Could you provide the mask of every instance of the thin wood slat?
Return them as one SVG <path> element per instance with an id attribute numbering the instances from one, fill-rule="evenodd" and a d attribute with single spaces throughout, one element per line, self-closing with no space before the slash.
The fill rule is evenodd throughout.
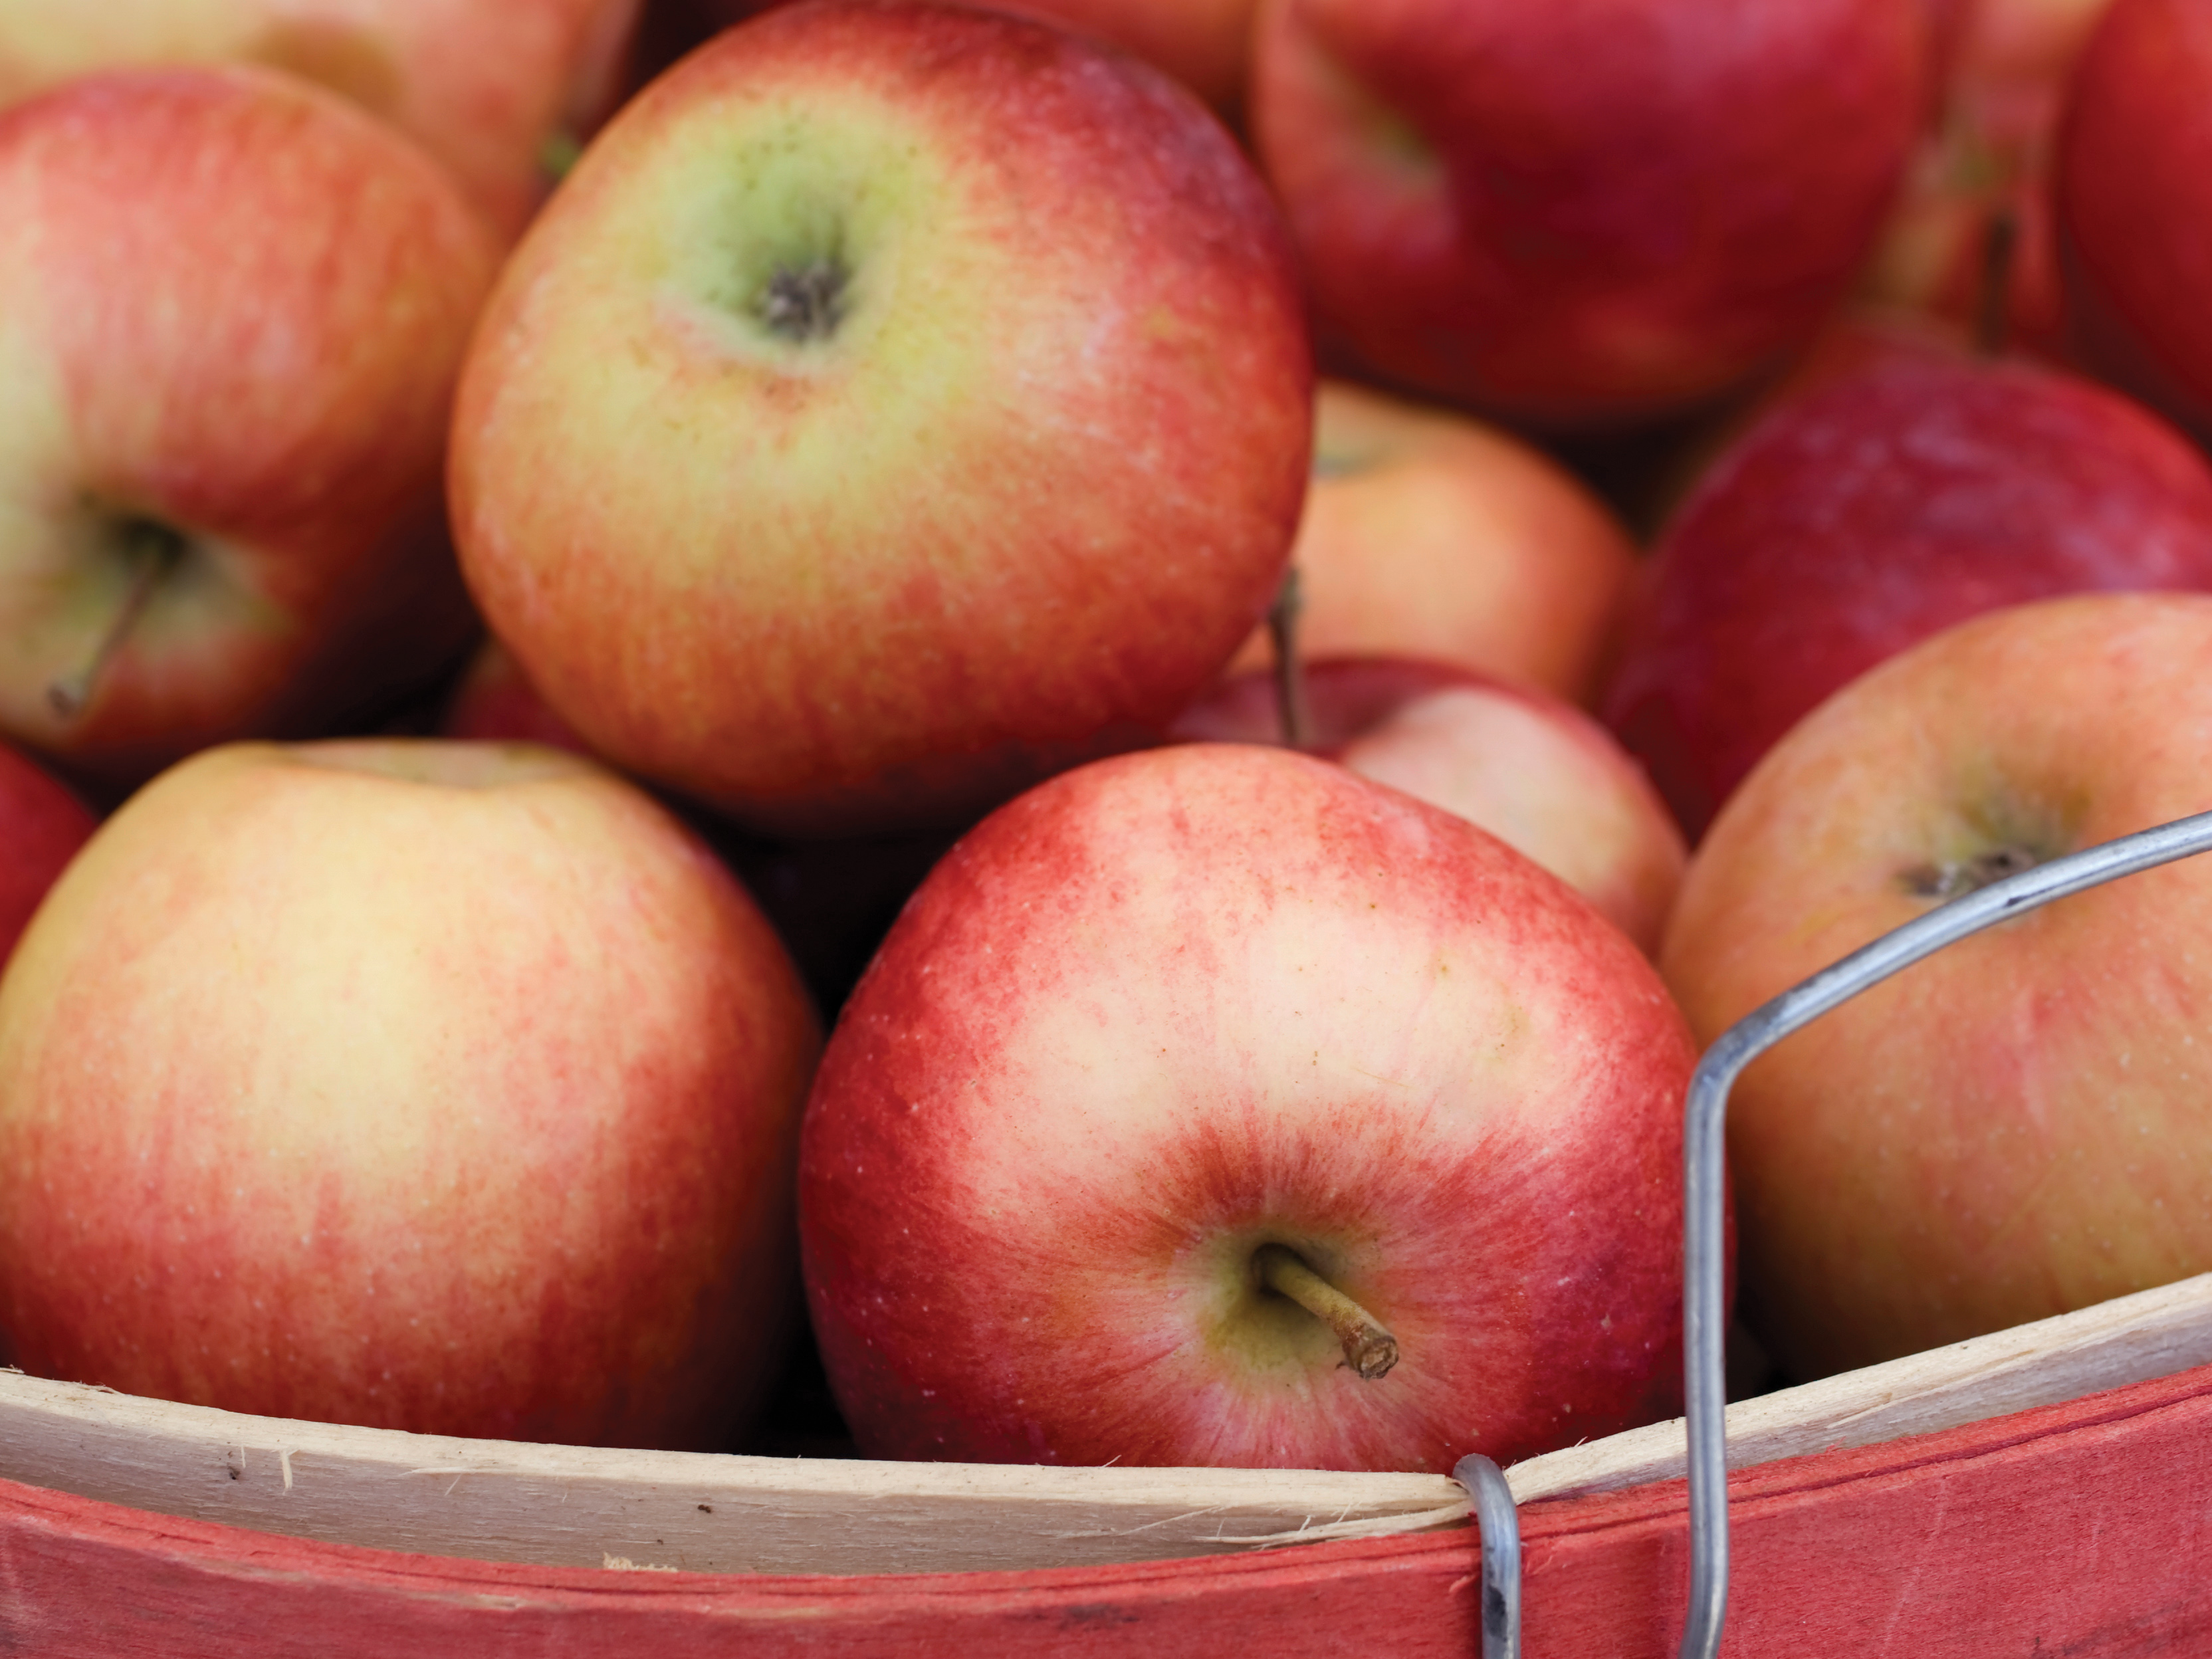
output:
<path id="1" fill-rule="evenodd" d="M 1131 1659 L 1251 1651 L 1281 1659 L 1360 1653 L 1463 1659 L 1475 1652 L 1473 1536 L 1465 1531 L 1170 1562 L 924 1577 L 757 1578 L 580 1570 L 397 1554 L 168 1517 L 0 1481 L 0 1650 L 67 1659 L 522 1659 L 522 1656 L 878 1659 L 957 1652 L 964 1659 Z M 1724 1652 L 1738 1659 L 1841 1654 L 1971 1659 L 1997 1654 L 2198 1653 L 2212 1646 L 2212 1367 L 1922 1437 L 1765 1464 L 1731 1476 L 1736 1585 Z M 1670 1652 L 1681 1620 L 1686 1529 L 1683 1486 L 1674 1482 L 1532 1504 L 1523 1510 L 1528 1659 L 1656 1659 Z"/>
<path id="2" fill-rule="evenodd" d="M 902 1573 L 1068 1566 L 1218 1553 L 1261 1540 L 1316 1541 L 1461 1524 L 1465 1496 L 1443 1476 L 1235 1470 L 1066 1469 L 725 1457 L 455 1440 L 224 1413 L 0 1373 L 0 1477 L 139 1509 L 334 1542 L 483 1559 L 598 1568 L 611 1560 L 701 1571 Z M 2054 1402 L 2212 1361 L 2212 1274 L 1737 1405 L 1729 1411 L 1731 1467 L 1917 1434 Z M 1678 1420 L 1527 1461 L 1507 1473 L 1517 1501 L 1621 1487 L 1680 1474 L 1684 1437 Z"/>

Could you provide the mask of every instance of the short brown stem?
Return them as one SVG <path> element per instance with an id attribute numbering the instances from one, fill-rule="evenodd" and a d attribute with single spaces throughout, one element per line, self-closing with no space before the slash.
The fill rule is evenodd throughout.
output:
<path id="1" fill-rule="evenodd" d="M 185 538 L 167 526 L 144 521 L 125 526 L 132 570 L 121 603 L 87 659 L 76 672 L 50 682 L 46 692 L 48 705 L 62 719 L 74 720 L 90 707 L 100 682 L 159 586 L 180 563 L 187 545 Z"/>
<path id="2" fill-rule="evenodd" d="M 1337 1338 L 1348 1364 L 1364 1380 L 1378 1380 L 1399 1362 L 1397 1340 L 1362 1307 L 1314 1271 L 1300 1256 L 1285 1246 L 1272 1243 L 1261 1246 L 1254 1255 L 1254 1266 L 1261 1285 L 1293 1302 L 1328 1325 Z"/>
<path id="3" fill-rule="evenodd" d="M 2017 214 L 2007 206 L 1993 213 L 1985 228 L 1982 253 L 1981 284 L 1973 331 L 1974 349 L 1978 356 L 1992 357 L 2001 355 L 2009 343 L 2011 288 L 2020 232 Z"/>
<path id="4" fill-rule="evenodd" d="M 1297 629 L 1304 602 L 1300 574 L 1295 566 L 1287 570 L 1267 616 L 1273 651 L 1278 707 L 1282 738 L 1286 746 L 1304 750 L 1310 739 L 1311 725 L 1307 703 L 1303 664 L 1297 650 Z"/>

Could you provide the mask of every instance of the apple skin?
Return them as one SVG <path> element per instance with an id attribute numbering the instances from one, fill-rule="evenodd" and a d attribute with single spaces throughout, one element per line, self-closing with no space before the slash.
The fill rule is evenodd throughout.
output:
<path id="1" fill-rule="evenodd" d="M 1149 739 L 1227 660 L 1279 584 L 1304 490 L 1311 417 L 1311 361 L 1290 249 L 1265 188 L 1216 120 L 1188 94 L 1138 62 L 1027 21 L 949 8 L 835 1 L 781 8 L 718 37 L 634 100 L 592 146 L 507 267 L 476 339 L 461 389 L 451 474 L 464 569 L 486 617 L 553 708 L 598 752 L 769 833 L 862 833 L 965 822 L 1049 771 Z M 849 309 L 812 338 L 776 331 L 775 285 L 817 269 L 844 273 Z"/>
<path id="2" fill-rule="evenodd" d="M 2080 64 L 2061 135 L 2057 175 L 2062 249 L 2067 276 L 2069 338 L 2081 360 L 2212 442 L 2212 325 L 2203 300 L 2212 283 L 2212 242 L 2203 228 L 2212 217 L 2212 15 L 2189 0 L 2117 0 L 2099 25 Z"/>
<path id="3" fill-rule="evenodd" d="M 1255 744 L 1189 744 L 1101 762 L 1042 785 L 997 811 L 957 845 L 911 900 L 833 1032 L 801 1133 L 801 1250 L 815 1328 L 839 1403 L 866 1455 L 979 1461 L 1443 1470 L 1470 1449 L 1508 1460 L 1680 1409 L 1680 1103 L 1693 1057 L 1676 1013 L 1642 955 L 1561 884 L 1471 824 L 1319 760 Z M 1291 1247 L 1395 1333 L 1402 1358 L 1378 1381 L 1360 1381 L 1323 1325 L 1254 1284 L 1249 1258 L 1266 1241 Z"/>
<path id="4" fill-rule="evenodd" d="M 1250 101 L 1256 149 L 1285 207 L 1307 268 L 1325 357 L 1467 407 L 1558 428 L 1626 424 L 1687 407 L 1747 380 L 1802 343 L 1849 287 L 1895 190 L 1924 108 L 1929 27 L 1917 0 L 1796 0 L 1791 5 L 1688 5 L 1655 0 L 1267 0 L 1260 11 Z"/>
<path id="5" fill-rule="evenodd" d="M 0 966 L 5 963 L 21 934 L 48 890 L 97 827 L 97 819 L 71 791 L 24 756 L 0 744 Z"/>
<path id="6" fill-rule="evenodd" d="M 1592 717 L 1543 691 L 1445 665 L 1408 659 L 1321 659 L 1304 665 L 1310 752 L 1469 820 L 1566 882 L 1650 955 L 1656 955 L 1687 856 L 1680 832 L 1640 767 Z M 1267 672 L 1235 677 L 1210 691 L 1176 722 L 1173 735 L 1189 740 L 1279 743 L 1280 718 L 1275 676 Z"/>
<path id="7" fill-rule="evenodd" d="M 404 131 L 449 167 L 482 212 L 511 241 L 538 207 L 548 188 L 544 161 L 549 142 L 604 118 L 618 88 L 639 0 L 100 0 L 97 5 L 55 5 L 49 0 L 0 0 L 0 106 L 91 72 L 111 68 L 248 63 L 280 70 L 312 80 Z"/>
<path id="8" fill-rule="evenodd" d="M 441 475 L 451 398 L 467 337 L 496 261 L 490 237 L 442 170 L 404 138 L 320 89 L 269 70 L 228 69 L 118 71 L 84 78 L 0 113 L 0 730 L 86 778 L 132 784 L 194 748 L 237 735 L 312 735 L 428 682 L 457 659 L 477 629 L 446 533 Z M 125 603 L 136 524 L 160 525 L 185 544 L 180 564 L 152 592 L 81 713 L 58 712 L 49 690 L 84 666 Z"/>
<path id="9" fill-rule="evenodd" d="M 2203 1109 L 2206 1030 L 2212 1026 L 2212 865 L 2199 858 L 2112 883 L 1960 942 L 1795 1034 L 1744 1073 L 1729 1104 L 1729 1152 L 1741 1232 L 1744 1318 L 1798 1381 L 1925 1349 L 2212 1269 L 2212 1129 Z M 1923 875 L 2014 846 L 2033 863 L 2212 807 L 2203 756 L 2212 734 L 2212 599 L 2195 594 L 2095 594 L 2041 601 L 1977 618 L 1917 646 L 1844 689 L 1779 743 L 1730 800 L 1692 860 L 1661 962 L 1702 1043 L 1809 974 L 1934 907 Z"/>
<path id="10" fill-rule="evenodd" d="M 1313 475 L 1291 558 L 1301 580 L 1300 647 L 1308 656 L 1388 655 L 1426 659 L 1532 683 L 1585 705 L 1597 696 L 1637 568 L 1635 545 L 1609 508 L 1574 476 L 1532 445 L 1485 422 L 1341 381 L 1323 380 L 1316 392 Z M 1251 635 L 1231 663 L 1231 672 L 1256 669 L 1273 660 L 1267 630 Z"/>
<path id="11" fill-rule="evenodd" d="M 641 792 L 589 763 L 542 749 L 368 739 L 289 748 L 243 744 L 202 752 L 150 784 L 108 821 L 52 890 L 0 982 L 0 1323 L 27 1370 L 242 1412 L 456 1435 L 720 1449 L 768 1382 L 792 1291 L 789 1178 L 798 1115 L 819 1041 L 812 1013 L 781 947 L 746 895 L 701 844 Z"/>
<path id="12" fill-rule="evenodd" d="M 2212 470 L 2180 434 L 2140 405 L 2083 380 L 2025 365 L 1898 351 L 1776 409 L 1713 467 L 1666 530 L 1632 613 L 1620 666 L 1601 706 L 1605 720 L 1645 765 L 1693 843 L 1756 760 L 1798 719 L 1856 675 L 1916 641 L 1983 611 L 2072 591 L 2212 587 Z"/>

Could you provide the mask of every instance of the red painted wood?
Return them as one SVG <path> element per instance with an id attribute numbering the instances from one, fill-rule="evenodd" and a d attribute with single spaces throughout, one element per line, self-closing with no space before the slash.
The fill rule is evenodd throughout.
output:
<path id="1" fill-rule="evenodd" d="M 797 1655 L 837 1659 L 944 1653 L 976 1659 L 1037 1656 L 1251 1656 L 1257 1659 L 1368 1654 L 1468 1659 L 1476 1652 L 1471 1534 L 1459 1534 L 1116 1568 L 855 1579 L 626 1573 L 524 1567 L 321 1545 L 159 1516 L 0 1481 L 0 1652 L 58 1659 L 385 1659 Z M 1727 1653 L 1741 1659 L 1887 1654 L 1979 1659 L 1996 1654 L 2212 1653 L 2212 1366 L 2071 1403 L 1892 1444 L 1766 1464 L 1732 1480 L 1735 1567 Z M 1626 1493 L 1533 1504 L 1523 1510 L 1528 1659 L 1671 1655 L 1680 1626 L 1686 1550 L 1683 1488 L 1671 1482 Z"/>

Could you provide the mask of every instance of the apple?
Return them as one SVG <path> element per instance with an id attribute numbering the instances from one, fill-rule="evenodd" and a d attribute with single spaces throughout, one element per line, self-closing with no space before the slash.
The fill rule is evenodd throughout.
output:
<path id="1" fill-rule="evenodd" d="M 1574 888 L 1649 954 L 1656 954 L 1686 857 L 1680 830 L 1640 768 L 1601 726 L 1578 709 L 1540 690 L 1443 665 L 1406 659 L 1322 658 L 1302 665 L 1312 752 L 1467 819 L 1490 832 Z M 1173 732 L 1185 739 L 1270 743 L 1282 737 L 1277 682 L 1272 672 L 1239 676 L 1214 689 L 1178 720 Z"/>
<path id="2" fill-rule="evenodd" d="M 617 91 L 640 0 L 100 0 L 94 5 L 56 4 L 52 0 L 0 0 L 0 106 L 96 70 L 128 66 L 255 63 L 310 78 L 406 131 L 453 169 L 479 208 L 511 240 L 545 195 L 549 151 L 605 116 Z"/>
<path id="3" fill-rule="evenodd" d="M 485 615 L 551 707 L 596 751 L 769 833 L 861 833 L 960 823 L 1051 770 L 1150 739 L 1225 662 L 1279 586 L 1304 491 L 1311 422 L 1311 362 L 1291 252 L 1265 188 L 1216 120 L 1189 94 L 1136 61 L 1024 19 L 893 1 L 826 0 L 780 9 L 717 37 L 635 98 L 597 140 L 507 268 L 477 337 L 461 386 L 451 473 L 464 569 Z"/>
<path id="4" fill-rule="evenodd" d="M 2061 136 L 2057 190 L 2068 282 L 2069 333 L 2081 359 L 2212 442 L 2212 326 L 2203 301 L 2212 276 L 2212 239 L 2203 229 L 2212 213 L 2212 17 L 2197 0 L 2118 0 L 2104 15 L 2081 62 Z"/>
<path id="5" fill-rule="evenodd" d="M 67 787 L 16 750 L 0 744 L 0 966 L 4 966 L 17 939 L 47 890 L 96 828 L 96 818 Z"/>
<path id="6" fill-rule="evenodd" d="M 1978 0 L 1954 8 L 1936 120 L 1924 137 L 1871 261 L 1864 291 L 1875 303 L 1924 310 L 1978 331 L 1994 346 L 2008 343 L 2051 356 L 2063 354 L 2063 308 L 2051 194 L 2052 153 L 2059 114 L 2083 46 L 2111 0 Z"/>
<path id="7" fill-rule="evenodd" d="M 455 740 L 507 743 L 531 743 L 587 756 L 590 750 L 545 703 L 509 650 L 495 638 L 488 638 L 480 644 L 454 689 L 437 724 L 437 735 Z"/>
<path id="8" fill-rule="evenodd" d="M 1317 389 L 1312 477 L 1291 556 L 1302 585 L 1300 639 L 1310 655 L 1386 655 L 1425 658 L 1534 684 L 1585 704 L 1596 696 L 1636 568 L 1635 546 L 1609 508 L 1572 474 L 1534 447 L 1492 425 L 1340 381 L 1323 380 Z M 1265 629 L 1249 636 L 1231 663 L 1232 672 L 1260 667 L 1272 658 Z"/>
<path id="9" fill-rule="evenodd" d="M 117 71 L 82 79 L 0 113 L 0 732 L 108 786 L 136 782 L 192 749 L 236 735 L 307 735 L 370 712 L 456 661 L 476 628 L 446 532 L 441 472 L 452 396 L 467 338 L 496 263 L 491 239 L 441 168 L 400 136 L 319 88 L 270 70 L 230 69 Z"/>
<path id="10" fill-rule="evenodd" d="M 1505 1461 L 1680 1410 L 1681 1100 L 1693 1059 L 1677 1012 L 1634 945 L 1554 878 L 1466 821 L 1315 758 L 1254 744 L 1188 744 L 1100 762 L 1042 784 L 994 813 L 955 846 L 909 902 L 832 1033 L 801 1131 L 801 1254 L 816 1332 L 836 1395 L 865 1455 L 1003 1462 L 1445 1470 L 1469 1450 Z"/>
<path id="11" fill-rule="evenodd" d="M 799 1109 L 819 1042 L 812 1013 L 782 949 L 745 893 L 690 833 L 633 787 L 584 759 L 532 747 L 363 739 L 208 750 L 161 775 L 111 817 L 52 890 L 0 983 L 0 1325 L 27 1370 L 234 1411 L 462 1436 L 704 1449 L 724 1446 L 769 1378 L 791 1285 L 790 1173 Z"/>
<path id="12" fill-rule="evenodd" d="M 2212 1125 L 2203 1110 L 2207 1030 L 2212 1028 L 2212 864 L 2192 860 L 2071 897 L 1958 944 L 1796 1034 L 1746 1070 L 1729 1103 L 1729 1154 L 1741 1234 L 1744 1315 L 1789 1375 L 1799 1380 L 1936 1346 L 2212 1269 Z M 1724 808 L 1692 860 L 1664 948 L 1662 966 L 1703 1043 L 1802 977 L 1956 895 L 2054 857 L 2212 807 L 2203 754 L 2212 733 L 2212 598 L 2197 594 L 2094 594 L 2045 600 L 1980 617 L 1919 644 L 1839 691 L 1775 747 Z"/>
<path id="13" fill-rule="evenodd" d="M 2139 405 L 2081 379 L 2021 364 L 1899 350 L 1776 409 L 1721 459 L 1668 525 L 1632 614 L 1620 664 L 1602 704 L 1605 720 L 1644 763 L 1693 842 L 1753 764 L 1796 720 L 1854 677 L 1906 646 L 1980 611 L 2083 589 L 2212 588 L 2212 470 L 2183 437 Z"/>
<path id="14" fill-rule="evenodd" d="M 1446 400 L 1556 428 L 1627 424 L 1687 407 L 1745 382 L 1801 346 L 1850 284 L 1900 177 L 1923 109 L 1929 25 L 1918 0 L 1793 0 L 1789 5 L 1689 5 L 1659 0 L 1270 0 L 1260 10 L 1249 105 L 1257 149 L 1285 207 L 1308 271 L 1326 356 Z"/>

